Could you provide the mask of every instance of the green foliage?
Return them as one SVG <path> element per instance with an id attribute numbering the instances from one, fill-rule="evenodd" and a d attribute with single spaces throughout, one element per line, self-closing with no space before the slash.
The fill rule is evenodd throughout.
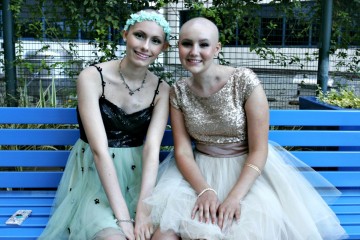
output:
<path id="1" fill-rule="evenodd" d="M 317 97 L 317 99 L 325 103 L 336 106 L 344 108 L 349 108 L 360 109 L 360 96 L 356 96 L 354 89 L 347 86 L 340 86 L 336 89 L 332 89 L 326 93 L 323 93 L 319 87 L 319 94 Z"/>
<path id="2" fill-rule="evenodd" d="M 51 0 L 47 1 L 41 0 L 28 1 L 20 0 L 11 0 L 11 8 L 15 20 L 16 38 L 20 39 L 26 35 L 44 43 L 39 52 L 48 50 L 50 46 L 45 40 L 57 44 L 70 55 L 73 56 L 74 61 L 81 61 L 86 65 L 115 59 L 119 44 L 122 40 L 121 31 L 128 16 L 132 13 L 149 6 L 159 9 L 169 4 L 177 4 L 179 0 L 143 0 L 135 1 L 101 0 Z M 192 10 L 192 16 L 204 16 L 214 21 L 220 30 L 220 40 L 224 46 L 236 41 L 241 46 L 248 47 L 262 59 L 268 61 L 271 65 L 304 69 L 308 62 L 317 61 L 317 52 L 305 53 L 305 57 L 285 52 L 278 46 L 272 46 L 270 36 L 281 30 L 282 24 L 276 19 L 280 17 L 286 20 L 286 29 L 289 33 L 288 35 L 297 39 L 306 38 L 310 30 L 315 34 L 319 34 L 321 13 L 321 0 L 310 1 L 294 0 L 274 0 L 266 1 L 267 6 L 271 7 L 272 11 L 267 13 L 269 17 L 269 22 L 261 22 L 261 5 L 266 2 L 262 0 L 234 0 L 192 1 L 186 0 L 182 2 L 187 9 Z M 360 39 L 359 24 L 360 14 L 358 10 L 360 6 L 360 0 L 334 0 L 331 50 L 330 54 L 337 59 L 336 64 L 337 70 L 351 73 L 353 78 L 358 78 L 360 74 Z M 40 67 L 24 61 L 22 41 L 18 41 L 15 65 L 25 68 L 33 73 L 39 70 L 50 70 L 56 68 L 70 69 L 66 63 L 50 64 L 43 62 Z M 79 47 L 74 39 L 78 38 L 79 31 L 89 39 L 88 44 L 94 47 L 92 60 L 83 59 L 79 54 Z M 160 75 L 169 81 L 173 81 L 171 74 L 165 72 L 163 67 L 153 65 Z M 220 64 L 229 65 L 230 61 L 221 52 L 218 57 Z M 347 50 L 351 48 L 355 50 L 355 56 L 349 56 Z M 67 72 L 71 76 L 76 76 L 78 71 Z M 20 13 L 27 13 L 27 18 L 20 18 Z M 260 25 L 265 29 L 264 33 L 260 33 Z M 25 80 L 19 79 L 22 87 Z M 67 41 L 66 46 L 62 46 Z"/>

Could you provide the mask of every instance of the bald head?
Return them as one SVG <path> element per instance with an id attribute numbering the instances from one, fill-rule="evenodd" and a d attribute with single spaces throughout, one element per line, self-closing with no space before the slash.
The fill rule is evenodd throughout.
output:
<path id="1" fill-rule="evenodd" d="M 191 19 L 184 23 L 180 30 L 180 40 L 183 34 L 190 32 L 195 32 L 199 34 L 206 33 L 211 37 L 213 41 L 218 42 L 219 40 L 219 31 L 216 25 L 211 21 L 203 17 L 197 17 Z"/>

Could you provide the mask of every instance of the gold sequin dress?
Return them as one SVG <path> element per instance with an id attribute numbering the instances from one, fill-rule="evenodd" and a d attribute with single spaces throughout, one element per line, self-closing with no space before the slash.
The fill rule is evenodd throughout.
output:
<path id="1" fill-rule="evenodd" d="M 342 239 L 346 235 L 336 216 L 319 194 L 302 175 L 299 170 L 316 172 L 275 143 L 269 141 L 269 149 L 267 162 L 263 171 L 241 203 L 241 216 L 238 222 L 229 223 L 222 231 L 216 224 L 198 222 L 197 218 L 191 220 L 191 212 L 198 195 L 177 169 L 173 156 L 171 155 L 161 164 L 158 183 L 153 194 L 147 201 L 152 207 L 152 216 L 155 224 L 160 226 L 163 231 L 170 230 L 174 231 L 184 239 L 208 239 L 257 240 L 295 240 Z M 220 201 L 223 201 L 237 180 L 247 156 L 247 127 L 244 104 L 255 88 L 261 84 L 254 72 L 246 68 L 236 68 L 222 89 L 209 97 L 200 97 L 193 93 L 187 84 L 187 79 L 183 78 L 177 81 L 172 87 L 170 94 L 170 101 L 172 106 L 182 111 L 185 121 L 186 128 L 195 143 L 194 153 L 195 159 L 204 177 L 210 186 L 216 190 Z M 338 190 L 318 174 L 316 182 L 327 189 L 327 195 L 335 197 L 339 194 Z"/>

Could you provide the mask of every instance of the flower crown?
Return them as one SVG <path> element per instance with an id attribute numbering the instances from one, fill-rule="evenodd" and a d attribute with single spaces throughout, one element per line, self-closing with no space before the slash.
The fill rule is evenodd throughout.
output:
<path id="1" fill-rule="evenodd" d="M 133 14 L 130 15 L 130 17 L 126 22 L 126 24 L 124 28 L 125 31 L 128 31 L 129 27 L 137 23 L 145 21 L 155 21 L 158 25 L 162 27 L 166 37 L 166 40 L 169 41 L 170 37 L 171 29 L 168 22 L 165 19 L 162 15 L 156 13 L 144 11 L 140 11 L 140 12 Z"/>

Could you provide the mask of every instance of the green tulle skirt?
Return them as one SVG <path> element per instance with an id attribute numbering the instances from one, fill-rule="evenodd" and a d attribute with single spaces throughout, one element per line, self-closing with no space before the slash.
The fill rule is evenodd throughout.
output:
<path id="1" fill-rule="evenodd" d="M 114 216 L 101 183 L 95 166 L 93 156 L 89 144 L 79 139 L 74 146 L 71 152 L 61 181 L 57 191 L 51 215 L 47 226 L 39 239 L 73 239 L 80 240 L 101 238 L 107 236 L 101 234 L 113 234 L 122 235 L 122 230 L 116 225 Z M 142 146 L 138 147 L 124 148 L 109 148 L 110 155 L 113 159 L 122 193 L 126 201 L 131 217 L 135 217 L 136 206 L 141 185 L 142 159 Z M 103 231 L 106 229 L 111 231 Z"/>

